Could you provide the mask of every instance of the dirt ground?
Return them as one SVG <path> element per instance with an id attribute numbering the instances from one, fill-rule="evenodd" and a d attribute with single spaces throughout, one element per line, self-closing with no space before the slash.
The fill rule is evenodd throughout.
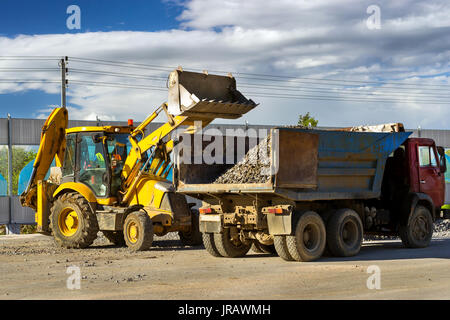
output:
<path id="1" fill-rule="evenodd" d="M 51 237 L 36 235 L 0 236 L 0 299 L 202 299 L 395 299 L 450 299 L 450 239 L 433 239 L 430 247 L 423 249 L 405 249 L 400 241 L 386 240 L 365 243 L 359 255 L 351 258 L 324 257 L 318 261 L 309 263 L 287 262 L 276 256 L 252 253 L 243 258 L 231 259 L 211 257 L 202 247 L 182 247 L 176 237 L 168 240 L 155 240 L 155 247 L 146 252 L 132 253 L 125 248 L 114 247 L 104 238 L 98 239 L 90 248 L 81 250 L 58 248 Z M 72 290 L 67 289 L 67 281 L 70 275 L 66 273 L 69 266 L 78 266 L 81 272 L 81 288 Z M 368 266 L 377 265 L 380 271 L 380 289 L 368 289 L 367 282 L 372 273 L 368 273 Z"/>

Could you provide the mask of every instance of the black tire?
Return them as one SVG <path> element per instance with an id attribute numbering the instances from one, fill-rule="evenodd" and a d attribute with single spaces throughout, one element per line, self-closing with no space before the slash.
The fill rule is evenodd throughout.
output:
<path id="1" fill-rule="evenodd" d="M 204 246 L 208 253 L 215 257 L 222 257 L 222 256 L 217 249 L 217 248 L 214 242 L 214 234 L 212 233 L 203 233 L 202 236 Z"/>
<path id="2" fill-rule="evenodd" d="M 277 253 L 283 260 L 288 261 L 294 261 L 293 257 L 290 254 L 287 247 L 286 236 L 284 235 L 278 235 L 274 236 L 274 246 Z"/>
<path id="3" fill-rule="evenodd" d="M 399 233 L 401 239 L 404 245 L 409 248 L 423 248 L 428 246 L 431 240 L 433 232 L 433 219 L 429 210 L 425 206 L 418 205 L 413 212 L 410 217 L 406 226 L 400 226 Z"/>
<path id="4" fill-rule="evenodd" d="M 102 231 L 103 235 L 113 244 L 117 246 L 124 246 L 126 245 L 124 237 L 123 231 Z"/>
<path id="5" fill-rule="evenodd" d="M 271 245 L 267 245 L 263 244 L 256 240 L 255 240 L 252 245 L 251 248 L 255 253 L 261 253 L 274 255 L 277 253 L 273 244 Z"/>
<path id="6" fill-rule="evenodd" d="M 306 211 L 301 213 L 300 212 L 294 231 L 294 235 L 290 235 L 286 237 L 286 241 L 289 253 L 295 261 L 313 261 L 319 259 L 322 255 L 326 246 L 326 230 L 325 225 L 321 217 L 316 213 L 312 211 Z"/>
<path id="7" fill-rule="evenodd" d="M 57 244 L 66 248 L 85 248 L 92 244 L 96 238 L 99 230 L 96 215 L 91 209 L 87 200 L 81 195 L 77 193 L 65 193 L 55 200 L 51 209 L 50 224 L 53 236 Z M 72 224 L 69 228 L 67 220 L 70 215 Z"/>
<path id="8" fill-rule="evenodd" d="M 330 217 L 327 224 L 327 246 L 332 255 L 342 257 L 356 256 L 359 253 L 363 239 L 363 226 L 359 216 L 353 209 L 339 209 L 332 215 Z"/>
<path id="9" fill-rule="evenodd" d="M 186 246 L 197 246 L 202 245 L 202 235 L 199 229 L 199 212 L 196 210 L 191 210 L 191 227 L 189 231 L 180 231 L 178 232 L 181 242 Z"/>
<path id="10" fill-rule="evenodd" d="M 238 239 L 232 240 L 230 233 L 230 228 L 224 228 L 223 233 L 214 233 L 214 242 L 217 249 L 220 254 L 224 257 L 234 258 L 239 257 L 245 256 L 248 252 L 250 250 L 251 244 L 246 244 L 242 242 Z"/>
<path id="11" fill-rule="evenodd" d="M 127 215 L 125 220 L 123 229 L 124 237 L 125 242 L 128 248 L 133 251 L 141 251 L 149 249 L 152 245 L 154 233 L 153 230 L 153 224 L 147 213 L 144 211 L 136 211 Z"/>

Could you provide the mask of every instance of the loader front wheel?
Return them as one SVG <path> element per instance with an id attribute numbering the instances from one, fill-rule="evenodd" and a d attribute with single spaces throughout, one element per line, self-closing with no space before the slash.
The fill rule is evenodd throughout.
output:
<path id="1" fill-rule="evenodd" d="M 77 193 L 65 193 L 54 201 L 51 211 L 50 223 L 56 243 L 65 248 L 83 248 L 87 247 L 93 243 L 97 236 L 98 230 L 98 225 L 96 215 L 91 209 L 87 200 L 81 195 Z"/>
<path id="2" fill-rule="evenodd" d="M 178 232 L 181 242 L 186 246 L 198 246 L 202 244 L 202 235 L 199 229 L 199 212 L 196 210 L 191 210 L 191 226 L 189 231 L 180 231 Z"/>
<path id="3" fill-rule="evenodd" d="M 224 257 L 228 257 L 233 258 L 245 256 L 251 248 L 251 244 L 243 243 L 239 238 L 238 232 L 232 232 L 231 228 L 224 228 L 223 233 L 214 233 L 214 242 L 219 253 Z"/>
<path id="4" fill-rule="evenodd" d="M 150 218 L 146 212 L 142 211 L 136 211 L 128 214 L 125 220 L 123 229 L 125 242 L 128 248 L 133 251 L 141 251 L 149 249 L 152 245 L 154 233 L 153 228 L 153 224 Z"/>

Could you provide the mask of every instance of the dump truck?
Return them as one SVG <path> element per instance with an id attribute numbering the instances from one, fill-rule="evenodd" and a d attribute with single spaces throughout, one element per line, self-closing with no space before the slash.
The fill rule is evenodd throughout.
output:
<path id="1" fill-rule="evenodd" d="M 171 181 L 166 179 L 173 166 L 170 155 L 176 142 L 171 139 L 171 133 L 178 129 L 193 133 L 200 127 L 207 125 L 216 118 L 237 119 L 257 106 L 253 101 L 245 98 L 236 88 L 236 80 L 231 74 L 224 76 L 184 71 L 179 68 L 170 73 L 168 80 L 168 99 L 136 127 L 131 120 L 127 126 L 101 126 L 68 128 L 68 113 L 65 107 L 55 108 L 46 121 L 42 129 L 41 140 L 28 186 L 20 198 L 22 205 L 34 208 L 38 232 L 52 235 L 58 244 L 67 248 L 84 248 L 92 244 L 100 230 L 114 244 L 127 246 L 132 250 L 144 250 L 151 247 L 154 235 L 162 236 L 169 232 L 178 232 L 183 243 L 187 245 L 199 245 L 203 239 L 199 231 L 198 214 L 187 201 L 185 196 L 174 192 Z M 146 132 L 147 126 L 162 113 L 166 114 L 167 122 L 152 132 Z M 54 159 L 56 164 L 48 181 L 44 179 Z"/>
<path id="2" fill-rule="evenodd" d="M 210 254 L 216 257 L 240 257 L 246 255 L 252 246 L 259 252 L 275 253 L 287 261 L 312 261 L 318 259 L 324 254 L 343 257 L 354 256 L 360 251 L 364 234 L 383 235 L 398 235 L 406 247 L 421 248 L 429 245 L 433 230 L 433 221 L 439 217 L 445 194 L 444 174 L 446 170 L 444 149 L 436 146 L 434 140 L 423 138 L 409 138 L 412 132 L 405 132 L 402 124 L 390 128 L 382 126 L 384 132 L 372 132 L 366 128 L 326 130 L 282 127 L 272 128 L 265 140 L 267 148 L 261 147 L 261 143 L 250 149 L 249 139 L 243 141 L 246 154 L 243 159 L 231 158 L 236 162 L 224 161 L 230 157 L 224 155 L 223 161 L 214 164 L 186 161 L 189 157 L 178 157 L 175 161 L 174 182 L 176 192 L 194 197 L 202 201 L 200 212 L 200 227 L 205 247 Z M 241 181 L 241 177 L 259 166 L 254 163 L 246 164 L 244 160 L 253 158 L 262 151 L 267 151 L 268 164 L 261 166 L 260 176 L 253 180 Z M 238 154 L 238 144 L 236 138 L 223 141 L 225 153 Z M 235 175 L 235 181 L 230 180 L 231 173 Z M 236 166 L 241 171 L 232 173 Z"/>

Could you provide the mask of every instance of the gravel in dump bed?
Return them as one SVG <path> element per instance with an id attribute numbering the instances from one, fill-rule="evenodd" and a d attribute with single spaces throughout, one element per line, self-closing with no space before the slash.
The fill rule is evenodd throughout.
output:
<path id="1" fill-rule="evenodd" d="M 234 184 L 238 183 L 242 184 L 247 183 L 264 183 L 270 180 L 270 134 L 264 139 L 261 142 L 247 152 L 243 159 L 216 179 L 213 183 L 218 184 Z"/>

